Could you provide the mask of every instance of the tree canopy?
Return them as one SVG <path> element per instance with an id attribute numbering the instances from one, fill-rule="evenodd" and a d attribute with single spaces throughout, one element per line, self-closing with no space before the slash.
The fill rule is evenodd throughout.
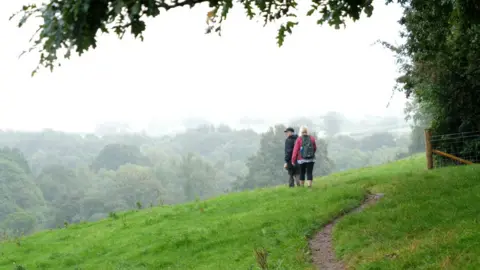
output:
<path id="1" fill-rule="evenodd" d="M 405 43 L 397 47 L 385 44 L 396 53 L 400 67 L 401 75 L 397 80 L 399 88 L 405 92 L 407 97 L 411 97 L 413 102 L 406 108 L 408 114 L 416 123 L 416 128 L 431 126 L 436 135 L 471 132 L 480 132 L 480 31 L 480 3 L 475 0 L 426 1 L 410 0 L 404 7 L 404 13 L 400 21 L 404 29 L 401 34 L 405 39 Z M 471 152 L 479 152 L 480 144 L 476 141 L 474 149 L 467 143 L 463 145 L 455 145 L 460 149 L 451 149 L 452 153 Z M 475 135 L 472 139 L 477 140 Z"/>
<path id="2" fill-rule="evenodd" d="M 212 9 L 206 16 L 206 33 L 216 32 L 220 34 L 222 23 L 226 19 L 229 12 L 233 7 L 238 5 L 244 9 L 249 19 L 262 19 L 265 24 L 277 21 L 281 22 L 277 38 L 278 46 L 282 45 L 287 34 L 292 33 L 292 29 L 298 24 L 298 1 L 292 0 L 242 0 L 236 1 L 228 0 L 89 0 L 49 0 L 39 5 L 32 4 L 24 6 L 21 10 L 12 16 L 12 18 L 18 16 L 18 26 L 22 27 L 31 17 L 40 17 L 43 21 L 39 26 L 32 39 L 33 44 L 29 51 L 36 50 L 40 52 L 39 67 L 46 67 L 52 69 L 58 64 L 61 58 L 69 58 L 73 51 L 79 55 L 90 49 L 96 48 L 98 33 L 115 33 L 121 39 L 128 30 L 137 38 L 143 39 L 142 35 L 147 27 L 145 21 L 149 17 L 156 17 L 170 10 L 185 7 L 192 7 L 200 5 L 207 5 Z M 349 19 L 355 21 L 359 19 L 362 15 L 371 16 L 373 9 L 372 0 L 311 0 L 307 16 L 316 16 L 318 24 L 326 24 L 339 28 Z M 387 4 L 393 0 L 386 0 Z"/>

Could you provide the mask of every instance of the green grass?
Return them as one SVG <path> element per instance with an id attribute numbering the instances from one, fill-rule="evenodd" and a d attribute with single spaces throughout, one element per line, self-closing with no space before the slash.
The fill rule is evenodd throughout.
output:
<path id="1" fill-rule="evenodd" d="M 334 236 L 337 255 L 341 256 L 348 265 L 357 269 L 480 269 L 480 167 L 476 165 L 437 169 L 432 171 L 400 169 L 395 163 L 381 168 L 362 171 L 361 177 L 346 177 L 340 181 L 355 185 L 369 185 L 387 194 L 378 204 L 364 212 L 348 216 L 335 227 Z M 419 163 L 424 166 L 425 162 Z"/>
<path id="2" fill-rule="evenodd" d="M 270 269 L 312 269 L 307 242 L 308 237 L 341 212 L 356 207 L 368 191 L 385 193 L 385 197 L 377 204 L 360 213 L 349 215 L 334 228 L 335 251 L 351 267 L 357 269 L 454 269 L 463 268 L 480 269 L 480 232 L 477 220 L 480 216 L 480 167 L 473 166 L 424 171 L 425 163 L 421 156 L 381 166 L 346 172 L 316 180 L 312 190 L 281 187 L 231 194 L 205 201 L 175 206 L 167 206 L 116 214 L 118 218 L 111 218 L 95 223 L 72 225 L 67 228 L 39 233 L 24 239 L 3 243 L 0 247 L 0 269 L 14 269 L 15 263 L 29 269 L 246 269 L 258 269 L 254 252 L 255 248 L 265 248 L 269 253 L 268 260 Z"/>
<path id="3" fill-rule="evenodd" d="M 254 248 L 265 248 L 270 254 L 268 259 L 272 269 L 304 269 L 310 267 L 306 237 L 343 209 L 355 207 L 364 195 L 364 191 L 354 186 L 333 188 L 327 193 L 320 190 L 290 189 L 283 187 L 228 195 L 205 201 L 176 206 L 155 208 L 118 215 L 118 219 L 109 219 L 96 223 L 73 225 L 65 229 L 39 233 L 20 241 L 20 246 L 11 243 L 1 246 L 0 269 L 11 269 L 13 263 L 21 264 L 28 269 L 196 269 L 256 269 Z"/>

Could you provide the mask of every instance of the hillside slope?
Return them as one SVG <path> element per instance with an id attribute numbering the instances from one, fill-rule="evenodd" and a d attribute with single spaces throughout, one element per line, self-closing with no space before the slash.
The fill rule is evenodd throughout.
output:
<path id="1" fill-rule="evenodd" d="M 386 195 L 379 203 L 363 212 L 347 216 L 333 229 L 337 254 L 355 269 L 456 268 L 467 265 L 480 269 L 480 262 L 477 258 L 480 251 L 474 244 L 480 242 L 480 234 L 476 220 L 480 213 L 480 182 L 479 167 L 473 166 L 425 171 L 423 157 L 417 157 L 382 166 L 346 172 L 316 180 L 316 187 L 310 190 L 281 187 L 227 195 L 205 201 L 175 206 L 166 206 L 115 214 L 108 219 L 95 223 L 71 225 L 63 229 L 38 233 L 24 239 L 13 239 L 0 246 L 0 269 L 14 269 L 17 264 L 29 269 L 258 269 L 253 249 L 264 248 L 269 252 L 268 260 L 270 269 L 312 269 L 307 242 L 307 238 L 338 214 L 356 207 L 368 192 L 382 192 Z"/>
<path id="2" fill-rule="evenodd" d="M 386 196 L 376 205 L 363 212 L 345 217 L 335 228 L 334 237 L 337 255 L 343 259 L 347 265 L 356 269 L 480 269 L 480 165 L 443 168 L 430 171 L 420 170 L 409 171 L 404 165 L 402 170 L 394 164 L 382 167 L 364 170 L 357 176 L 338 176 L 343 184 L 358 185 L 378 191 L 385 192 Z M 420 164 L 424 166 L 424 160 Z"/>

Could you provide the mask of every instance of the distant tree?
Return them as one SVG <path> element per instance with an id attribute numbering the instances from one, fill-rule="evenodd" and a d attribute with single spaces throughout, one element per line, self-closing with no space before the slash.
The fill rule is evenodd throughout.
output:
<path id="1" fill-rule="evenodd" d="M 0 152 L 0 159 L 8 160 L 20 166 L 26 174 L 30 174 L 31 170 L 27 161 L 23 154 L 20 150 L 16 148 L 12 148 L 4 147 Z"/>
<path id="2" fill-rule="evenodd" d="M 108 205 L 112 198 L 110 197 L 108 201 L 104 200 L 110 195 L 104 190 L 96 190 L 98 191 L 86 193 L 86 197 L 82 198 L 79 216 L 82 217 L 82 220 L 96 221 L 98 217 L 105 217 L 109 213 L 116 209 L 112 208 L 108 208 L 107 204 Z"/>
<path id="3" fill-rule="evenodd" d="M 328 144 L 326 140 L 325 139 L 317 138 L 316 141 L 317 146 L 316 159 L 313 173 L 315 177 L 319 176 L 323 176 L 331 174 L 334 171 L 335 163 L 331 158 L 328 151 Z"/>
<path id="4" fill-rule="evenodd" d="M 412 126 L 411 133 L 411 142 L 408 148 L 408 152 L 411 154 L 418 153 L 426 151 L 425 138 L 425 129 L 419 126 Z"/>
<path id="5" fill-rule="evenodd" d="M 203 127 L 208 126 L 208 127 L 212 126 L 212 122 L 211 124 L 208 120 L 202 118 L 192 117 L 191 118 L 187 118 L 182 121 L 183 126 L 187 129 L 196 129 L 200 127 Z"/>
<path id="6" fill-rule="evenodd" d="M 346 135 L 340 135 L 333 138 L 332 138 L 328 141 L 330 142 L 338 144 L 341 144 L 343 147 L 348 148 L 354 149 L 358 148 L 360 143 L 354 138 L 350 136 Z"/>
<path id="7" fill-rule="evenodd" d="M 36 179 L 36 183 L 41 189 L 43 194 L 46 201 L 51 202 L 60 202 L 64 198 L 73 196 L 79 190 L 82 185 L 82 183 L 78 181 L 74 170 L 73 170 L 61 165 L 49 165 L 44 168 Z"/>
<path id="8" fill-rule="evenodd" d="M 215 133 L 216 131 L 216 129 L 214 125 L 210 124 L 203 124 L 199 125 L 192 129 L 194 130 L 201 133 Z"/>
<path id="9" fill-rule="evenodd" d="M 247 166 L 250 172 L 244 177 L 239 179 L 236 188 L 241 190 L 246 189 L 251 189 L 259 187 L 264 187 L 277 185 L 285 183 L 285 174 L 283 166 L 284 162 L 283 160 L 284 154 L 284 141 L 285 143 L 284 131 L 286 127 L 283 125 L 276 125 L 275 127 L 271 127 L 267 132 L 262 135 L 258 152 L 247 161 Z"/>
<path id="10" fill-rule="evenodd" d="M 62 165 L 73 169 L 81 163 L 88 164 L 93 159 L 106 143 L 95 136 L 96 139 L 88 140 L 84 139 L 80 134 L 70 134 L 63 132 L 49 130 L 45 130 L 40 132 L 4 132 L 0 137 L 0 145 L 17 148 L 23 153 L 28 161 L 30 169 L 35 176 L 46 166 L 51 165 Z"/>
<path id="11" fill-rule="evenodd" d="M 31 174 L 29 174 L 28 164 L 21 153 L 18 150 L 5 148 L 0 151 L 0 221 L 4 219 L 9 215 L 18 212 L 26 211 L 37 212 L 39 217 L 44 213 L 40 213 L 40 210 L 46 205 L 41 191 L 36 185 Z M 15 214 L 10 217 L 17 217 Z"/>
<path id="12" fill-rule="evenodd" d="M 166 11 L 186 6 L 191 7 L 206 3 L 210 6 L 211 11 L 206 14 L 207 32 L 220 32 L 222 22 L 226 19 L 229 12 L 234 5 L 233 1 L 190 0 L 176 1 L 145 1 L 141 0 L 123 1 L 112 0 L 100 1 L 58 0 L 50 0 L 43 4 L 26 6 L 19 12 L 22 17 L 19 22 L 19 27 L 23 26 L 29 17 L 41 17 L 43 22 L 38 30 L 38 34 L 33 39 L 33 50 L 41 51 L 40 65 L 53 69 L 61 57 L 69 58 L 73 51 L 80 55 L 89 49 L 96 48 L 98 32 L 106 33 L 113 32 L 121 38 L 128 30 L 136 37 L 143 39 L 142 35 L 146 28 L 146 17 L 155 17 Z M 373 1 L 357 0 L 331 0 L 325 1 L 311 0 L 307 16 L 316 16 L 318 25 L 326 23 L 337 28 L 345 24 L 346 19 L 358 20 L 363 13 L 370 17 L 373 10 Z M 234 4 L 244 8 L 249 19 L 260 18 L 266 23 L 280 20 L 284 22 L 279 29 L 277 39 L 279 45 L 281 46 L 287 33 L 291 33 L 294 26 L 299 23 L 296 19 L 298 12 L 296 1 L 250 1 L 239 1 Z M 63 50 L 67 50 L 65 55 L 61 55 Z"/>
<path id="13" fill-rule="evenodd" d="M 290 120 L 290 121 L 288 125 L 294 127 L 296 127 L 297 129 L 296 131 L 298 132 L 298 130 L 299 127 L 303 126 L 307 126 L 308 128 L 313 130 L 314 129 L 314 125 L 312 120 L 306 117 L 300 117 Z"/>
<path id="14" fill-rule="evenodd" d="M 353 149 L 347 148 L 345 149 L 341 149 L 336 151 L 330 150 L 331 156 L 335 166 L 335 171 L 342 171 L 350 169 L 360 168 L 365 167 L 370 165 L 371 157 L 371 153 L 362 151 L 358 149 Z"/>
<path id="15" fill-rule="evenodd" d="M 181 161 L 177 164 L 176 169 L 177 176 L 176 178 L 180 184 L 183 184 L 185 199 L 189 201 L 198 198 L 204 199 L 216 193 L 217 191 L 217 177 L 216 172 L 213 166 L 199 156 L 192 153 L 188 153 L 182 157 Z"/>
<path id="16" fill-rule="evenodd" d="M 102 168 L 112 170 L 116 170 L 122 165 L 130 163 L 130 164 L 145 165 L 149 164 L 148 158 L 144 156 L 136 146 L 121 144 L 109 144 L 104 147 L 100 152 L 91 165 L 93 170 L 97 171 Z"/>
<path id="17" fill-rule="evenodd" d="M 42 191 L 46 200 L 50 207 L 51 218 L 47 224 L 47 226 L 53 228 L 66 222 L 70 223 L 82 220 L 78 216 L 81 211 L 81 202 L 85 195 L 86 184 L 80 181 L 77 177 L 76 171 L 67 167 L 60 165 L 47 165 L 41 172 L 35 181 L 37 185 Z"/>
<path id="18" fill-rule="evenodd" d="M 216 162 L 217 157 L 212 157 L 213 153 L 221 152 L 229 156 L 231 160 L 245 160 L 255 152 L 258 147 L 260 135 L 251 130 L 237 130 L 229 132 L 221 132 L 212 128 L 199 129 L 189 130 L 181 134 L 178 134 L 169 142 L 167 147 L 176 149 L 177 154 L 183 155 L 189 153 L 196 153 L 202 156 L 214 159 Z"/>
<path id="19" fill-rule="evenodd" d="M 223 124 L 219 124 L 221 125 L 217 126 L 217 128 L 216 128 L 218 132 L 223 133 L 227 133 L 232 132 L 232 128 L 231 130 L 230 126 Z"/>
<path id="20" fill-rule="evenodd" d="M 340 132 L 342 127 L 342 124 L 344 120 L 344 117 L 341 113 L 337 112 L 332 112 L 332 111 L 327 113 L 323 116 L 325 132 L 326 132 L 327 136 L 333 136 Z"/>
<path id="21" fill-rule="evenodd" d="M 404 120 L 410 121 L 411 125 L 411 144 L 409 145 L 408 152 L 411 154 L 425 151 L 425 141 L 424 130 L 431 127 L 432 121 L 432 114 L 430 113 L 433 109 L 429 106 L 427 102 L 420 103 L 417 97 L 412 97 L 410 101 L 408 101 L 404 110 L 406 116 Z"/>
<path id="22" fill-rule="evenodd" d="M 0 225 L 2 227 L 11 233 L 17 235 L 22 235 L 32 233 L 35 229 L 36 224 L 36 220 L 35 215 L 24 211 L 21 211 L 12 213 L 5 217 L 4 221 Z"/>
<path id="23" fill-rule="evenodd" d="M 395 138 L 394 137 L 391 133 L 385 132 L 379 132 L 368 136 L 360 140 L 360 142 L 359 146 L 362 151 L 372 151 L 382 147 L 392 147 L 396 146 Z"/>
<path id="24" fill-rule="evenodd" d="M 154 171 L 149 167 L 142 166 L 131 164 L 127 164 L 119 167 L 116 173 L 112 188 L 107 192 L 110 198 L 116 198 L 115 201 L 119 202 L 127 209 L 131 209 L 136 207 L 137 202 L 139 202 L 143 205 L 148 205 L 152 203 L 156 204 L 162 197 L 165 191 L 160 181 L 155 178 Z"/>

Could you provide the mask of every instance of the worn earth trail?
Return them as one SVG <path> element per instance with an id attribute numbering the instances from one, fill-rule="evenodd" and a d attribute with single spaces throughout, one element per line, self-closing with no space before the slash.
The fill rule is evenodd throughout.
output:
<path id="1" fill-rule="evenodd" d="M 332 241 L 332 230 L 334 225 L 339 221 L 346 215 L 357 212 L 361 211 L 368 206 L 375 203 L 385 195 L 383 194 L 372 194 L 367 196 L 361 205 L 354 209 L 336 218 L 328 224 L 310 240 L 309 245 L 312 252 L 313 262 L 315 266 L 319 269 L 324 270 L 344 270 L 345 268 L 344 264 L 340 261 L 336 259 Z"/>

